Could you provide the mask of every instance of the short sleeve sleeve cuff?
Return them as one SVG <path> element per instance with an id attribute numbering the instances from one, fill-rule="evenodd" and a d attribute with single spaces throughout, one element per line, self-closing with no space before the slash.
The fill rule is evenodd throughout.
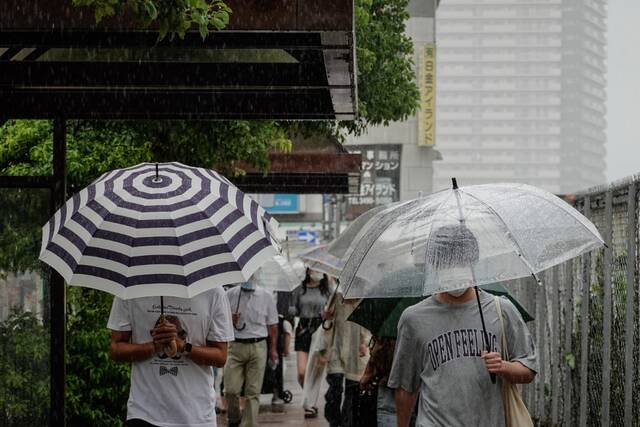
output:
<path id="1" fill-rule="evenodd" d="M 117 297 L 114 297 L 109 318 L 107 324 L 107 328 L 116 331 L 131 331 L 132 329 L 128 302 Z"/>

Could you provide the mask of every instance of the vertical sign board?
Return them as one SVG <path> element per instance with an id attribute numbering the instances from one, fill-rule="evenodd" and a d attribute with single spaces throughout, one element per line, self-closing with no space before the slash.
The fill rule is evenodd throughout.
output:
<path id="1" fill-rule="evenodd" d="M 435 43 L 426 43 L 420 51 L 419 56 L 419 62 L 420 66 L 419 75 L 420 105 L 420 110 L 418 114 L 418 146 L 435 146 L 435 131 L 436 69 L 436 50 Z"/>
<path id="2" fill-rule="evenodd" d="M 346 146 L 351 153 L 362 153 L 362 164 L 361 168 L 362 174 L 359 194 L 349 196 L 346 217 L 347 221 L 353 219 L 369 209 L 376 206 L 391 203 L 400 200 L 400 185 L 401 145 L 360 145 Z"/>

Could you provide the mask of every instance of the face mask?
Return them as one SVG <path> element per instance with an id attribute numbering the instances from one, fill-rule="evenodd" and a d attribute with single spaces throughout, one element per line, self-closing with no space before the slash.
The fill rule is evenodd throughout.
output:
<path id="1" fill-rule="evenodd" d="M 324 278 L 324 274 L 320 272 L 317 272 L 313 271 L 315 272 L 310 272 L 309 277 L 310 275 L 311 280 L 315 281 L 319 281 L 323 279 Z"/>
<path id="2" fill-rule="evenodd" d="M 466 292 L 468 288 L 461 288 L 463 289 L 459 289 L 451 291 L 447 291 L 446 293 L 456 298 L 460 297 L 462 295 Z"/>
<path id="3" fill-rule="evenodd" d="M 245 291 L 255 291 L 256 287 L 254 283 L 252 282 L 246 282 L 241 285 L 241 289 Z"/>
<path id="4" fill-rule="evenodd" d="M 474 285 L 474 279 L 472 270 L 468 267 L 455 267 L 441 270 L 437 272 L 439 285 L 446 289 L 447 288 L 457 291 L 461 289 L 463 290 Z"/>

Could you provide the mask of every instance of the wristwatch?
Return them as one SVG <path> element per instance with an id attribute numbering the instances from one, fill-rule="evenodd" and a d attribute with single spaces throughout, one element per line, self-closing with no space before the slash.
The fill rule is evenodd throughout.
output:
<path id="1" fill-rule="evenodd" d="M 192 349 L 192 344 L 190 342 L 186 342 L 185 344 L 183 353 L 187 354 L 191 353 Z"/>

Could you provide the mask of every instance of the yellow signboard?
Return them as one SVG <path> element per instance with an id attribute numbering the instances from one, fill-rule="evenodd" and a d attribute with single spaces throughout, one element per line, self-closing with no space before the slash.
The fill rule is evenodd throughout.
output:
<path id="1" fill-rule="evenodd" d="M 436 95 L 436 48 L 434 43 L 427 43 L 422 49 L 420 53 L 419 85 L 420 93 L 420 110 L 418 114 L 419 129 L 418 130 L 418 145 L 425 146 L 435 146 L 435 105 Z"/>

